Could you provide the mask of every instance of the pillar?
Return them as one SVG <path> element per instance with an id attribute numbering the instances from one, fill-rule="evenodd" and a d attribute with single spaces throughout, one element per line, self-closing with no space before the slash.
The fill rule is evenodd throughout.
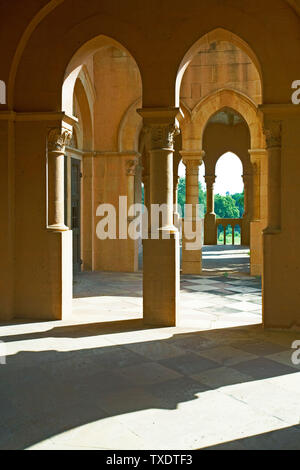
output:
<path id="1" fill-rule="evenodd" d="M 262 231 L 264 227 L 262 219 L 262 164 L 264 161 L 266 154 L 266 150 L 262 149 L 253 149 L 249 151 L 250 157 L 253 168 L 253 208 L 252 219 L 250 225 L 250 267 L 251 275 L 256 276 L 260 276 L 262 273 Z"/>
<path id="2" fill-rule="evenodd" d="M 204 245 L 217 245 L 217 232 L 216 219 L 216 215 L 214 211 L 214 187 L 216 176 L 214 175 L 205 175 L 206 186 L 207 208 L 205 217 L 204 228 Z"/>
<path id="3" fill-rule="evenodd" d="M 10 112 L 0 112 L 0 211 L 1 215 L 0 220 L 0 242 L 2 267 L 0 277 L 0 321 L 6 321 L 11 320 L 14 315 L 14 297 L 15 245 L 15 180 L 15 163 L 14 146 L 15 132 L 14 113 Z"/>
<path id="4" fill-rule="evenodd" d="M 72 304 L 72 231 L 67 229 L 64 223 L 64 161 L 65 147 L 71 134 L 72 126 L 75 121 L 62 113 L 36 113 L 19 114 L 15 123 L 16 136 L 15 141 L 15 160 L 16 164 L 15 183 L 16 190 L 15 197 L 15 272 L 14 295 L 14 316 L 18 318 L 41 320 L 59 320 L 71 312 Z"/>
<path id="5" fill-rule="evenodd" d="M 144 124 L 147 134 L 147 147 L 150 157 L 150 204 L 165 205 L 166 211 L 166 218 L 160 220 L 159 226 L 155 227 L 151 216 L 151 225 L 152 237 L 143 241 L 143 267 L 144 271 L 143 282 L 143 312 L 145 324 L 159 326 L 175 326 L 178 313 L 179 289 L 179 241 L 178 232 L 173 223 L 173 162 L 175 126 L 175 118 L 178 112 L 178 108 L 144 108 L 138 111 L 143 118 Z"/>
<path id="6" fill-rule="evenodd" d="M 202 274 L 202 223 L 199 218 L 200 215 L 197 211 L 197 205 L 199 205 L 199 168 L 203 161 L 204 152 L 190 151 L 180 151 L 186 168 L 186 205 L 190 205 L 192 210 L 189 215 L 185 210 L 183 225 L 182 263 L 182 274 Z M 196 240 L 186 239 L 188 223 L 191 225 L 193 232 L 201 230 L 201 234 L 197 233 L 199 238 L 201 235 L 201 241 L 200 245 L 195 247 L 195 249 L 190 249 L 188 246 Z"/>
<path id="7" fill-rule="evenodd" d="M 129 211 L 130 207 L 136 203 L 135 198 L 135 181 L 137 169 L 139 161 L 138 156 L 134 156 L 126 161 L 127 190 L 127 206 Z M 133 240 L 128 237 L 127 244 L 128 255 L 129 261 L 129 272 L 137 272 L 138 270 L 139 241 L 140 240 Z M 137 215 L 138 214 L 134 213 L 129 215 L 127 223 L 129 229 L 129 224 L 134 220 Z"/>
<path id="8" fill-rule="evenodd" d="M 180 177 L 176 174 L 174 174 L 174 184 L 173 188 L 174 196 L 174 224 L 177 229 L 180 230 L 180 215 L 178 211 L 178 188 Z"/>
<path id="9" fill-rule="evenodd" d="M 83 167 L 82 190 L 82 242 L 83 250 L 82 254 L 83 262 L 83 271 L 94 271 L 94 239 L 95 235 L 94 222 L 95 215 L 94 192 L 94 156 L 92 152 L 84 154 L 82 163 Z"/>
<path id="10" fill-rule="evenodd" d="M 136 170 L 138 163 L 138 159 L 137 157 L 126 161 L 127 188 L 127 197 L 128 209 L 133 205 L 135 204 L 135 182 Z"/>
<path id="11" fill-rule="evenodd" d="M 287 276 L 282 277 L 281 271 L 285 268 L 282 253 L 293 248 L 287 244 L 284 245 L 284 240 L 281 240 L 281 193 L 282 189 L 281 170 L 282 134 L 282 122 L 279 118 L 275 119 L 265 115 L 264 124 L 264 132 L 266 139 L 267 157 L 268 189 L 268 207 L 267 226 L 263 232 L 263 319 L 265 327 L 271 327 L 283 325 L 289 323 L 290 319 L 284 317 L 284 311 L 289 303 L 285 297 L 284 293 L 288 286 L 289 281 Z M 278 255 L 278 261 L 282 260 L 279 267 L 276 261 Z M 279 299 L 277 294 L 278 292 L 281 298 Z M 295 205 L 296 200 L 292 201 Z M 291 261 L 291 267 L 292 267 L 293 261 Z M 297 307 L 299 310 L 299 301 Z M 290 316 L 290 310 L 287 315 Z M 281 304 L 285 303 L 286 307 Z"/>
<path id="12" fill-rule="evenodd" d="M 64 169 L 65 147 L 70 141 L 72 135 L 70 129 L 53 128 L 55 129 L 50 129 L 48 136 L 48 214 L 48 229 L 55 231 L 65 231 L 70 230 L 65 226 L 64 219 Z"/>
<path id="13" fill-rule="evenodd" d="M 250 208 L 252 205 L 250 199 L 251 192 L 252 175 L 246 174 L 243 175 L 244 189 L 244 211 L 243 218 L 241 222 L 241 227 L 242 231 L 241 236 L 241 244 L 244 246 L 250 246 L 250 230 L 251 212 Z"/>

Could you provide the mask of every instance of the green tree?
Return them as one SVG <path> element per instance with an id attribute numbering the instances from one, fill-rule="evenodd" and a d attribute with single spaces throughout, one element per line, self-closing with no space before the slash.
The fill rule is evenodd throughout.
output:
<path id="1" fill-rule="evenodd" d="M 235 201 L 237 208 L 238 206 L 240 217 L 242 217 L 244 213 L 244 192 L 242 193 L 237 193 L 232 195 L 232 197 Z"/>
<path id="2" fill-rule="evenodd" d="M 240 213 L 238 207 L 236 206 L 236 202 L 234 198 L 228 194 L 224 196 L 217 194 L 215 197 L 215 212 L 217 216 L 217 218 L 238 218 L 240 217 Z"/>
<path id="3" fill-rule="evenodd" d="M 184 178 L 180 178 L 178 186 L 178 204 L 181 208 L 182 216 L 184 216 L 184 206 L 186 202 L 186 179 Z M 199 181 L 199 204 L 203 205 L 204 207 L 204 213 L 206 210 L 206 194 L 203 189 L 201 184 Z"/>

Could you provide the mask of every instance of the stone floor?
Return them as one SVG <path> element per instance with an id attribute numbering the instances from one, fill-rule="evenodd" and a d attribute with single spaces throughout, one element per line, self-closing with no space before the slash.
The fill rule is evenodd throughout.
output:
<path id="1" fill-rule="evenodd" d="M 5 342 L 7 356 L 6 365 L 0 365 L 0 449 L 207 449 L 300 449 L 300 367 L 292 364 L 292 342 L 300 338 L 300 333 L 264 331 L 261 325 L 261 301 L 260 280 L 239 274 L 211 275 L 206 277 L 182 276 L 181 297 L 181 321 L 177 328 L 146 328 L 141 321 L 142 297 L 142 274 L 86 273 L 76 276 L 74 291 L 75 296 L 72 316 L 61 322 L 1 324 L 0 339 Z"/>
<path id="2" fill-rule="evenodd" d="M 239 272 L 243 273 L 250 274 L 250 252 L 249 247 L 239 246 L 235 246 L 227 245 L 229 246 L 220 245 L 218 246 L 203 246 L 203 269 L 207 272 Z"/>

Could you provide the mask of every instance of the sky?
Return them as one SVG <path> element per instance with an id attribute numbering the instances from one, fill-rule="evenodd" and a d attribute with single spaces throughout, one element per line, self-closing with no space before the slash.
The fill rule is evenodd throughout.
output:
<path id="1" fill-rule="evenodd" d="M 239 158 L 235 154 L 228 152 L 221 157 L 218 161 L 216 168 L 216 180 L 214 192 L 217 194 L 226 195 L 227 191 L 231 194 L 239 193 L 243 192 L 243 182 L 242 178 L 243 170 L 242 164 Z M 204 163 L 200 168 L 200 174 L 199 179 L 202 184 L 202 187 L 206 188 L 204 178 L 205 170 Z M 185 166 L 181 161 L 179 168 L 179 177 L 185 177 Z"/>

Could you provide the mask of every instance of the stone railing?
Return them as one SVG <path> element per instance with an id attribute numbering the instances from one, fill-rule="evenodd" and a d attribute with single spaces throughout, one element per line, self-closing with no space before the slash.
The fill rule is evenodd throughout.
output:
<path id="1" fill-rule="evenodd" d="M 227 228 L 230 226 L 232 230 L 232 245 L 235 245 L 235 231 L 238 226 L 240 229 L 241 240 L 242 240 L 243 220 L 244 219 L 239 218 L 237 219 L 216 219 L 216 220 L 217 240 L 218 238 L 218 232 L 219 226 L 223 226 L 224 236 L 224 245 L 226 245 L 226 236 Z"/>

